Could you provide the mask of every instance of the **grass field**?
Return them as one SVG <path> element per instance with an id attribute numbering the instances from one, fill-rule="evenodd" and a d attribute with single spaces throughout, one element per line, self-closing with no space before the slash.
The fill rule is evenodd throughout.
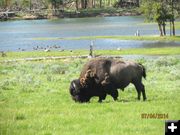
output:
<path id="1" fill-rule="evenodd" d="M 142 63 L 147 68 L 147 80 L 142 80 L 146 88 L 146 92 L 148 100 L 145 102 L 136 100 L 137 95 L 133 85 L 131 85 L 126 88 L 124 92 L 119 91 L 120 96 L 119 101 L 115 102 L 109 95 L 103 103 L 97 103 L 98 98 L 93 98 L 90 103 L 81 104 L 73 102 L 69 94 L 68 88 L 71 80 L 77 78 L 83 65 L 88 59 L 67 59 L 55 61 L 53 60 L 48 60 L 32 62 L 27 62 L 1 63 L 0 66 L 0 135 L 32 135 L 36 134 L 41 135 L 116 135 L 157 135 L 164 134 L 164 123 L 165 119 L 141 119 L 141 113 L 168 114 L 168 119 L 180 119 L 180 72 L 180 60 L 174 56 L 169 56 L 152 60 L 150 59 L 138 59 L 137 61 Z"/>
<path id="2" fill-rule="evenodd" d="M 130 49 L 112 50 L 94 50 L 94 54 L 97 55 L 179 55 L 180 53 L 180 47 L 166 47 L 162 48 L 148 48 Z M 89 50 L 73 50 L 72 52 L 68 50 L 66 50 L 62 52 L 58 51 L 53 51 L 49 52 L 39 51 L 21 52 L 6 52 L 7 57 L 0 57 L 0 61 L 7 60 L 9 60 L 21 58 L 26 58 L 33 57 L 31 58 L 42 57 L 59 56 L 74 56 L 87 55 L 89 54 Z"/>

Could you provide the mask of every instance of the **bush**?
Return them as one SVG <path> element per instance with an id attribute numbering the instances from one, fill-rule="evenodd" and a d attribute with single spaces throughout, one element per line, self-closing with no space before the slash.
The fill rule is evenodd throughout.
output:
<path id="1" fill-rule="evenodd" d="M 10 81 L 7 79 L 6 79 L 0 82 L 0 88 L 3 90 L 9 90 Z"/>
<path id="2" fill-rule="evenodd" d="M 161 57 L 156 60 L 155 61 L 155 65 L 158 66 L 171 66 L 175 65 L 179 62 L 178 58 L 174 57 Z"/>
<path id="3" fill-rule="evenodd" d="M 68 67 L 64 66 L 56 65 L 52 65 L 50 68 L 50 73 L 55 74 L 65 74 L 65 73 L 68 69 Z"/>
<path id="4" fill-rule="evenodd" d="M 170 73 L 170 78 L 169 76 L 170 80 L 180 80 L 180 69 L 173 69 Z"/>
<path id="5" fill-rule="evenodd" d="M 38 88 L 41 86 L 41 82 L 42 81 L 38 80 L 37 76 L 34 76 L 30 74 L 23 74 L 16 76 L 17 80 L 16 78 L 17 82 L 18 86 L 19 86 L 21 91 L 24 92 L 33 92 Z"/>
<path id="6" fill-rule="evenodd" d="M 17 114 L 15 119 L 18 120 L 24 120 L 25 119 L 25 115 L 23 114 Z"/>

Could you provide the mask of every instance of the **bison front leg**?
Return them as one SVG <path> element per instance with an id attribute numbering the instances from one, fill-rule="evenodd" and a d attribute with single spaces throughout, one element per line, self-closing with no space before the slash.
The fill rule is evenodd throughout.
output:
<path id="1" fill-rule="evenodd" d="M 113 91 L 109 94 L 113 97 L 114 101 L 118 100 L 118 94 L 119 96 L 118 91 L 117 89 L 113 89 L 115 90 L 111 90 Z"/>
<path id="2" fill-rule="evenodd" d="M 141 94 L 142 91 L 143 98 L 144 102 L 146 99 L 146 95 L 144 85 L 141 83 L 136 83 L 134 84 L 135 86 L 138 94 L 138 98 L 137 96 L 138 100 L 140 100 Z"/>
<path id="3" fill-rule="evenodd" d="M 102 101 L 103 99 L 104 101 L 107 95 L 106 93 L 102 93 L 99 95 L 99 99 L 98 102 L 101 103 Z"/>
<path id="4" fill-rule="evenodd" d="M 119 96 L 117 88 L 115 87 L 111 84 L 103 87 L 107 94 L 111 95 L 113 97 L 114 101 L 118 100 L 118 96 Z"/>

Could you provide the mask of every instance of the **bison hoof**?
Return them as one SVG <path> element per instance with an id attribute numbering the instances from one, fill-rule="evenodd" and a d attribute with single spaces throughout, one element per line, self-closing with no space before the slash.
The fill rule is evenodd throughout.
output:
<path id="1" fill-rule="evenodd" d="M 116 100 L 117 102 L 118 98 L 113 98 L 115 102 Z"/>
<path id="2" fill-rule="evenodd" d="M 102 103 L 102 100 L 98 100 L 99 103 Z"/>

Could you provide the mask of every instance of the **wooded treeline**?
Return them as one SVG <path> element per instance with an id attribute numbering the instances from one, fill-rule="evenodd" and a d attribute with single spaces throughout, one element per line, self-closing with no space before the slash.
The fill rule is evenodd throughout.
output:
<path id="1" fill-rule="evenodd" d="M 161 37 L 166 35 L 166 26 L 168 22 L 170 25 L 170 35 L 175 35 L 175 18 L 180 15 L 180 0 L 0 0 L 0 12 L 3 11 L 32 11 L 37 9 L 38 10 L 48 10 L 48 13 L 52 15 L 53 16 L 59 16 L 64 13 L 64 11 L 79 13 L 83 13 L 87 9 L 102 9 L 111 8 L 115 9 L 113 12 L 116 12 L 116 9 L 122 8 L 129 8 L 136 7 L 138 12 L 140 8 L 141 13 L 145 16 L 147 21 L 153 21 L 157 22 Z M 87 17 L 87 14 L 82 15 Z M 103 11 L 104 10 L 100 10 L 100 12 Z M 74 12 L 77 11 L 79 12 Z"/>
<path id="2" fill-rule="evenodd" d="M 139 6 L 140 4 L 140 0 L 0 0 L 0 8 L 7 9 L 25 10 L 31 9 L 29 10 L 36 9 L 52 9 L 67 8 L 79 10 L 80 9 L 95 8 L 112 7 L 126 7 Z"/>

